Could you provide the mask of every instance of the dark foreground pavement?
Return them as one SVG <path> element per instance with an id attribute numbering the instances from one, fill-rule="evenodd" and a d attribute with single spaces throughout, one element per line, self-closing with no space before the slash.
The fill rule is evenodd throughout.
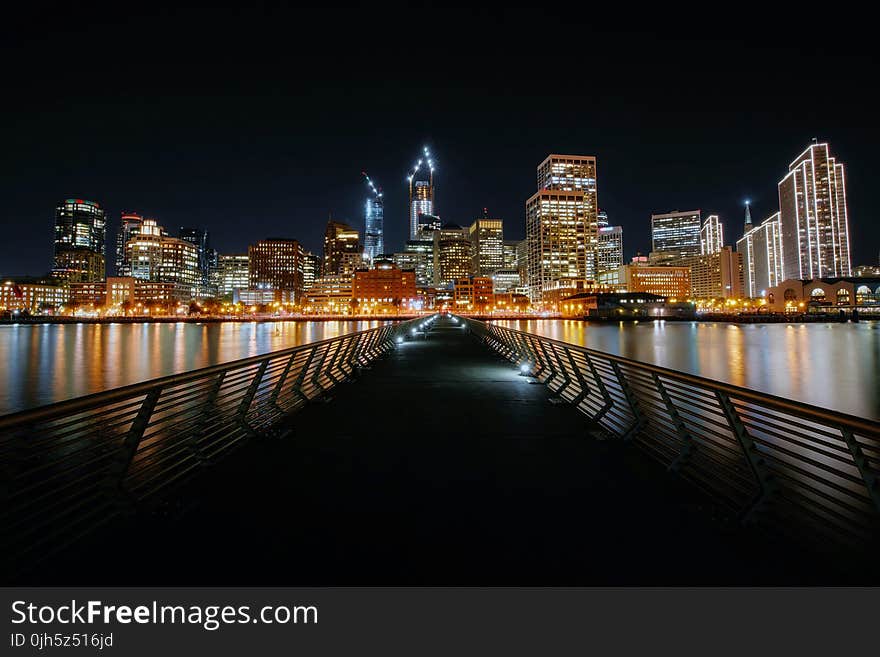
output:
<path id="1" fill-rule="evenodd" d="M 191 483 L 157 513 L 116 523 L 21 578 L 25 584 L 322 585 L 364 584 L 475 585 L 624 585 L 861 583 L 859 573 L 844 574 L 826 559 L 815 559 L 796 547 L 741 528 L 734 519 L 721 517 L 710 501 L 626 443 L 592 437 L 588 420 L 569 406 L 552 404 L 545 386 L 535 385 L 448 320 L 441 320 L 426 340 L 408 341 L 354 382 L 334 389 L 332 402 L 313 404 L 290 418 L 287 437 L 257 439 Z"/>

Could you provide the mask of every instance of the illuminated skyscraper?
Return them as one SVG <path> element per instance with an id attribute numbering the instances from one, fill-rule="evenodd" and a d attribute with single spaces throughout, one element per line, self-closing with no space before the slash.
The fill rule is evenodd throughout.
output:
<path id="1" fill-rule="evenodd" d="M 750 228 L 736 244 L 736 251 L 742 255 L 744 295 L 751 298 L 765 297 L 767 289 L 776 286 L 784 280 L 782 236 L 780 222 L 780 213 L 776 212 L 758 226 Z M 750 220 L 746 225 L 752 225 Z"/>
<path id="2" fill-rule="evenodd" d="M 364 258 L 370 265 L 380 255 L 384 253 L 384 201 L 382 191 L 376 187 L 365 171 L 363 174 L 373 194 L 366 199 L 365 206 Z"/>
<path id="3" fill-rule="evenodd" d="M 623 262 L 623 226 L 610 226 L 606 212 L 599 210 L 598 229 L 597 266 L 599 282 L 606 284 L 616 284 L 619 269 Z"/>
<path id="4" fill-rule="evenodd" d="M 537 168 L 538 192 L 526 201 L 526 231 L 528 243 L 528 287 L 531 301 L 540 302 L 544 293 L 552 288 L 562 279 L 571 279 L 595 281 L 597 277 L 598 222 L 596 160 L 594 156 L 559 155 L 551 153 Z"/>
<path id="5" fill-rule="evenodd" d="M 249 256 L 246 254 L 221 254 L 218 258 L 217 293 L 222 296 L 231 295 L 237 289 L 249 289 Z"/>
<path id="6" fill-rule="evenodd" d="M 126 277 L 131 275 L 130 263 L 126 259 L 126 245 L 128 241 L 140 231 L 144 218 L 143 216 L 137 213 L 129 212 L 122 212 L 121 217 L 120 226 L 116 236 L 115 270 L 117 277 Z"/>
<path id="7" fill-rule="evenodd" d="M 652 228 L 652 251 L 650 257 L 651 262 L 662 263 L 686 257 L 701 255 L 701 244 L 700 240 L 702 223 L 700 210 L 682 212 L 676 211 L 667 213 L 653 214 L 651 218 Z"/>
<path id="8" fill-rule="evenodd" d="M 448 223 L 434 233 L 434 267 L 435 285 L 444 287 L 452 284 L 455 279 L 466 277 L 472 273 L 472 243 L 469 238 L 467 229 L 452 223 Z"/>
<path id="9" fill-rule="evenodd" d="M 105 277 L 105 261 L 106 219 L 105 212 L 97 202 L 80 199 L 67 199 L 55 209 L 55 226 L 53 276 L 72 282 L 88 282 L 103 281 Z"/>
<path id="10" fill-rule="evenodd" d="M 360 236 L 357 230 L 347 224 L 330 219 L 328 223 L 325 232 L 323 252 L 323 276 L 338 275 L 352 275 L 357 267 L 364 265 L 362 252 L 360 246 Z"/>
<path id="11" fill-rule="evenodd" d="M 409 187 L 409 205 L 410 239 L 415 240 L 419 239 L 419 224 L 421 215 L 435 215 L 434 200 L 433 161 L 427 148 L 423 148 L 423 159 L 419 159 L 413 170 L 408 177 Z"/>
<path id="12" fill-rule="evenodd" d="M 808 279 L 824 277 L 843 277 L 851 275 L 851 267 L 844 165 L 830 155 L 828 143 L 813 142 L 789 166 L 789 172 L 778 184 L 782 254 L 783 279 Z"/>
<path id="13" fill-rule="evenodd" d="M 254 290 L 263 288 L 275 290 L 275 300 L 280 301 L 286 297 L 286 293 L 292 293 L 296 303 L 300 303 L 303 297 L 304 249 L 296 239 L 270 238 L 258 242 L 249 247 L 249 271 L 250 288 Z"/>
<path id="14" fill-rule="evenodd" d="M 209 272 L 213 253 L 209 246 L 209 236 L 207 230 L 196 228 L 180 227 L 177 238 L 186 241 L 196 246 L 198 253 L 198 264 L 200 275 L 199 296 L 205 295 L 209 287 L 208 282 Z"/>
<path id="15" fill-rule="evenodd" d="M 708 215 L 700 230 L 700 255 L 708 255 L 720 252 L 724 245 L 723 234 L 723 227 L 718 215 Z"/>
<path id="16" fill-rule="evenodd" d="M 478 276 L 491 276 L 494 272 L 504 268 L 505 264 L 504 258 L 503 224 L 500 219 L 489 219 L 488 210 L 484 209 L 483 217 L 474 220 L 468 230 L 469 238 L 472 244 L 472 260 L 471 271 Z"/>
<path id="17" fill-rule="evenodd" d="M 138 232 L 129 239 L 125 246 L 126 251 L 125 259 L 130 265 L 130 276 L 143 281 L 170 283 L 174 285 L 173 296 L 178 300 L 183 301 L 198 297 L 201 286 L 201 271 L 199 267 L 198 248 L 190 242 L 168 236 L 165 230 L 152 219 L 144 219 Z"/>

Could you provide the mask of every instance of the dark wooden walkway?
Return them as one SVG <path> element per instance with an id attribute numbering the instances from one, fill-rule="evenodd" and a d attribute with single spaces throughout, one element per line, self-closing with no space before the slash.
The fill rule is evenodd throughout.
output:
<path id="1" fill-rule="evenodd" d="M 790 584 L 843 583 L 859 579 L 794 547 L 741 529 L 735 521 L 719 516 L 711 502 L 624 442 L 593 438 L 587 419 L 569 406 L 553 404 L 544 385 L 535 385 L 448 320 L 441 320 L 425 339 L 406 342 L 354 382 L 335 388 L 331 402 L 314 404 L 290 418 L 287 437 L 256 440 L 180 491 L 160 512 L 112 526 L 42 568 L 35 577 L 48 583 L 90 584 L 269 585 L 419 584 L 424 585 L 573 585 Z"/>

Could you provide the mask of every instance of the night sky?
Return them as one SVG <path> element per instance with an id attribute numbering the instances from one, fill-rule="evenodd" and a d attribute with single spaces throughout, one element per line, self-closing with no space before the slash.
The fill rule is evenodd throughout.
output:
<path id="1" fill-rule="evenodd" d="M 801 26 L 789 17 L 777 24 L 764 17 L 705 16 L 706 25 L 605 18 L 590 8 L 431 10 L 327 10 L 176 8 L 121 2 L 106 10 L 36 4 L 4 19 L 0 49 L 4 64 L 0 185 L 3 193 L 0 275 L 44 274 L 51 267 L 53 212 L 57 202 L 70 197 L 96 200 L 109 211 L 108 262 L 121 210 L 155 216 L 173 235 L 182 224 L 207 228 L 220 253 L 242 252 L 255 240 L 271 236 L 294 237 L 318 253 L 328 213 L 363 229 L 363 205 L 367 190 L 359 172 L 366 170 L 386 192 L 386 251 L 401 250 L 408 229 L 406 174 L 426 144 L 436 159 L 436 208 L 443 220 L 467 225 L 485 208 L 505 221 L 505 238 L 524 237 L 524 202 L 535 190 L 535 166 L 550 152 L 597 155 L 599 204 L 614 224 L 624 225 L 625 257 L 650 251 L 650 212 L 697 208 L 722 215 L 728 244 L 740 238 L 744 199 L 751 198 L 756 222 L 777 210 L 776 184 L 813 136 L 830 142 L 833 153 L 847 165 L 853 265 L 877 262 L 880 237 L 874 190 L 878 176 L 874 40 L 848 25 Z"/>

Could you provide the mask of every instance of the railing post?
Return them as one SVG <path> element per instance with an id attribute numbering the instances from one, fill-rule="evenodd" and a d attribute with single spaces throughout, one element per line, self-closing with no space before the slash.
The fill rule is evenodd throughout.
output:
<path id="1" fill-rule="evenodd" d="M 627 401 L 634 418 L 633 424 L 627 429 L 621 438 L 626 442 L 631 441 L 646 423 L 646 418 L 641 410 L 633 390 L 617 362 L 612 360 L 610 362 L 612 369 L 615 373 L 622 391 Z"/>
<path id="2" fill-rule="evenodd" d="M 758 493 L 747 508 L 742 511 L 741 519 L 743 523 L 749 523 L 761 511 L 776 488 L 775 481 L 757 447 L 730 399 L 728 394 L 720 391 L 716 391 L 716 397 L 730 428 L 737 440 L 749 465 L 759 489 Z"/>
<path id="3" fill-rule="evenodd" d="M 614 401 L 607 389 L 593 362 L 591 355 L 587 352 L 583 353 L 590 369 L 591 374 L 599 389 L 605 403 L 592 419 L 598 422 L 614 405 Z"/>
<path id="4" fill-rule="evenodd" d="M 880 512 L 880 490 L 878 490 L 878 479 L 875 473 L 872 471 L 870 463 L 864 454 L 859 443 L 849 429 L 843 428 L 841 431 L 842 436 L 849 449 L 855 463 L 862 477 L 868 493 L 872 500 L 876 509 Z"/>
<path id="5" fill-rule="evenodd" d="M 269 358 L 267 356 L 260 364 L 239 406 L 237 415 L 239 423 L 252 435 L 256 433 L 255 429 L 247 422 L 246 417 L 260 384 L 263 376 L 268 366 Z"/>
<path id="6" fill-rule="evenodd" d="M 309 398 L 302 389 L 302 385 L 307 375 L 316 350 L 314 346 L 309 349 L 308 355 L 293 385 L 293 389 L 305 402 L 309 402 Z"/>
<path id="7" fill-rule="evenodd" d="M 206 464 L 210 461 L 204 456 L 204 452 L 198 444 L 198 439 L 204 436 L 208 425 L 213 416 L 215 406 L 219 391 L 225 378 L 227 371 L 225 370 L 219 374 L 209 390 L 208 396 L 203 406 L 200 419 L 197 427 L 186 440 L 189 449 L 202 466 Z"/>
<path id="8" fill-rule="evenodd" d="M 326 395 L 328 391 L 320 383 L 320 377 L 323 371 L 323 366 L 330 348 L 330 344 L 326 344 L 322 350 L 320 359 L 315 369 L 315 371 L 312 377 L 312 384 L 319 389 L 321 395 Z"/>
<path id="9" fill-rule="evenodd" d="M 682 445 L 678 456 L 669 464 L 668 469 L 674 471 L 679 471 L 682 466 L 690 457 L 694 448 L 693 440 L 671 397 L 659 377 L 656 373 L 652 373 L 652 378 L 659 393 L 664 402 L 668 413 L 676 429 L 678 435 L 682 442 Z"/>
<path id="10" fill-rule="evenodd" d="M 572 405 L 577 407 L 590 392 L 590 388 L 585 379 L 580 369 L 576 364 L 569 348 L 565 347 L 565 353 L 581 387 L 581 391 L 572 401 Z"/>
<path id="11" fill-rule="evenodd" d="M 147 392 L 135 417 L 116 455 L 112 460 L 107 472 L 106 485 L 110 494 L 117 505 L 130 511 L 134 510 L 136 502 L 124 488 L 124 481 L 157 404 L 162 392 L 162 388 L 158 387 Z"/>
<path id="12" fill-rule="evenodd" d="M 291 355 L 286 364 L 273 391 L 270 396 L 270 402 L 277 406 L 277 401 L 279 397 L 290 370 L 298 354 L 295 350 Z"/>

